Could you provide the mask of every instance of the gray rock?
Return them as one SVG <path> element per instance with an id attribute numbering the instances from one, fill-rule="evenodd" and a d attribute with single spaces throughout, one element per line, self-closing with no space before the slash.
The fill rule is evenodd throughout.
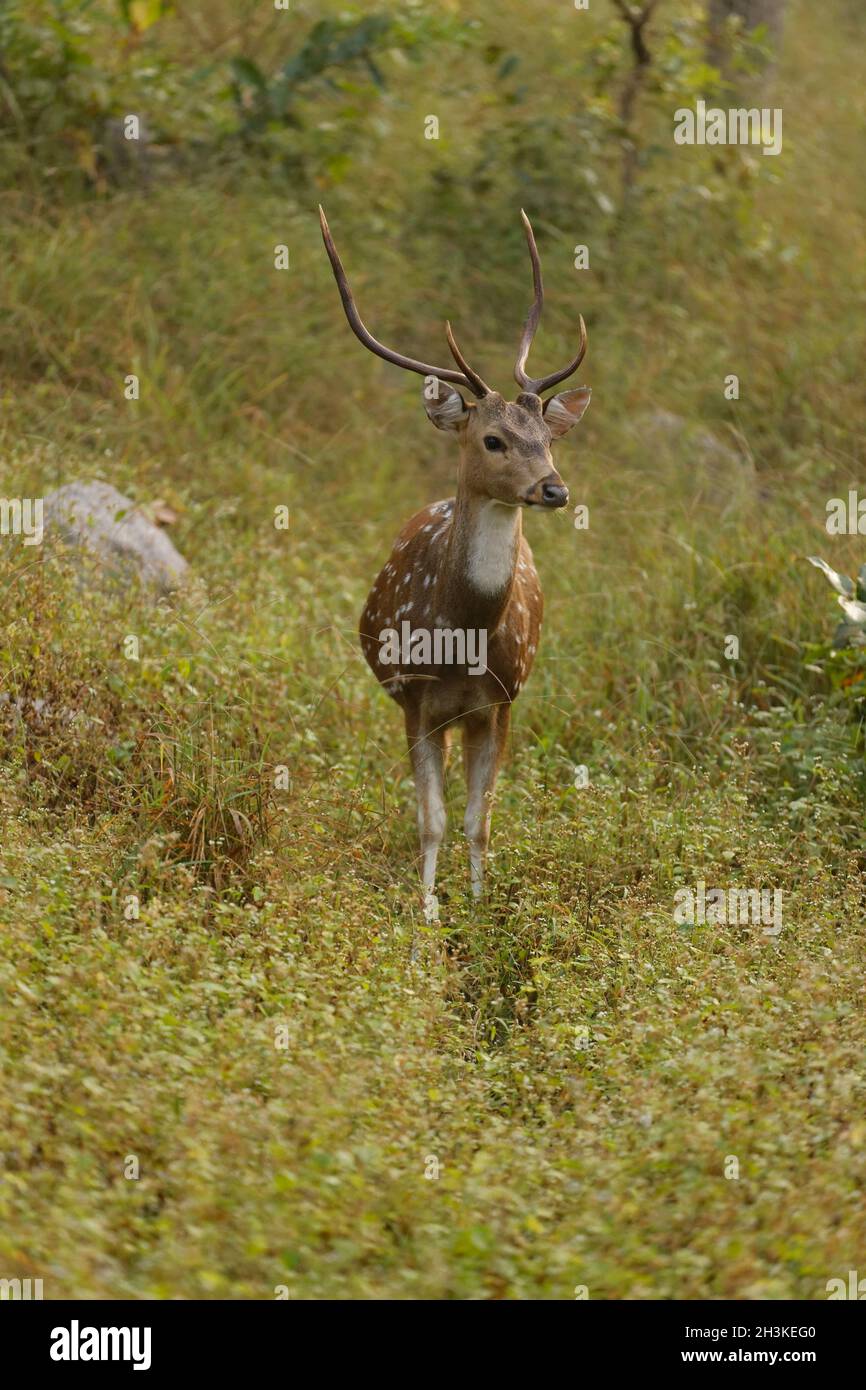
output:
<path id="1" fill-rule="evenodd" d="M 687 461 L 690 483 L 694 490 L 715 501 L 725 498 L 733 502 L 734 495 L 753 491 L 757 481 L 753 460 L 745 451 L 740 439 L 731 432 L 734 447 L 699 423 L 660 409 L 639 416 L 631 422 L 631 430 L 654 459 L 666 458 L 680 465 Z"/>
<path id="2" fill-rule="evenodd" d="M 45 537 L 58 536 L 67 546 L 86 551 L 98 560 L 113 577 L 136 578 L 145 586 L 164 594 L 182 585 L 188 575 L 188 565 L 165 533 L 151 521 L 138 506 L 107 483 L 95 481 L 71 483 L 44 497 L 43 519 Z"/>
<path id="3" fill-rule="evenodd" d="M 701 425 L 664 410 L 658 410 L 639 417 L 635 423 L 641 437 L 650 436 L 655 441 L 675 447 L 685 444 L 689 450 L 697 456 L 699 462 L 711 467 L 715 464 L 722 466 L 751 469 L 751 463 L 739 452 Z"/>

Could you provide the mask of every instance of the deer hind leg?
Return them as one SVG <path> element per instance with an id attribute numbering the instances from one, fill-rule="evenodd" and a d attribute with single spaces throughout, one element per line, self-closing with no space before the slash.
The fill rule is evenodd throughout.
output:
<path id="1" fill-rule="evenodd" d="M 464 830 L 469 844 L 471 889 L 474 897 L 479 898 L 483 891 L 484 870 L 489 840 L 493 792 L 507 737 L 510 721 L 510 705 L 500 703 L 485 711 L 468 716 L 464 722 L 463 748 L 467 787 L 467 803 L 464 821 Z"/>
<path id="2" fill-rule="evenodd" d="M 446 730 L 442 727 L 429 729 L 416 710 L 406 710 L 406 730 L 415 783 L 417 802 L 417 816 L 421 856 L 421 873 L 425 918 L 430 922 L 438 920 L 438 902 L 435 896 L 435 876 L 439 848 L 444 837 L 446 822 L 444 783 L 446 744 Z"/>

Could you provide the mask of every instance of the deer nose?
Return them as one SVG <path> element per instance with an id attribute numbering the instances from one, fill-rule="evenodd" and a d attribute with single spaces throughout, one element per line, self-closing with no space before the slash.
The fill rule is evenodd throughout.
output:
<path id="1" fill-rule="evenodd" d="M 566 487 L 560 483 L 545 483 L 542 487 L 542 501 L 543 505 L 551 508 L 561 508 L 568 504 L 568 491 Z"/>

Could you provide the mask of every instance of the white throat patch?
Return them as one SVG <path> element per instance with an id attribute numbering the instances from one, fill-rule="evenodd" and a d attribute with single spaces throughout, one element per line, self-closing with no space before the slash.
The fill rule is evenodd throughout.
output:
<path id="1" fill-rule="evenodd" d="M 515 560 L 517 532 L 520 521 L 520 508 L 489 499 L 481 505 L 470 543 L 468 557 L 468 571 L 470 582 L 480 592 L 493 595 L 505 588 L 511 576 Z"/>

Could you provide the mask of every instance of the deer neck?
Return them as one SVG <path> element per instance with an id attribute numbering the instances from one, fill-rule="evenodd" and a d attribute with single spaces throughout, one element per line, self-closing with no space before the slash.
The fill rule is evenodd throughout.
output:
<path id="1" fill-rule="evenodd" d="M 459 626 L 484 627 L 491 631 L 495 630 L 510 596 L 516 568 L 522 531 L 521 509 L 458 489 L 449 540 L 448 561 L 445 572 L 448 577 L 446 601 L 449 617 Z"/>

